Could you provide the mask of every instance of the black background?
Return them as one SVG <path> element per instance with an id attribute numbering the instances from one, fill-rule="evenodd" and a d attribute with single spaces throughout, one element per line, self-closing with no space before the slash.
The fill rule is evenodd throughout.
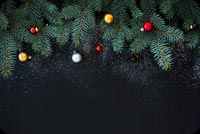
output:
<path id="1" fill-rule="evenodd" d="M 125 49 L 123 54 L 119 55 L 113 53 L 110 47 L 110 44 L 99 39 L 100 32 L 98 30 L 90 32 L 83 48 L 78 51 L 83 55 L 83 59 L 81 63 L 76 64 L 72 62 L 71 58 L 74 48 L 69 44 L 64 47 L 53 46 L 54 51 L 51 57 L 45 59 L 40 55 L 32 53 L 33 59 L 26 63 L 21 63 L 17 60 L 15 71 L 9 79 L 0 78 L 0 125 L 4 131 L 10 134 L 53 134 L 57 133 L 62 134 L 88 133 L 99 134 L 115 133 L 126 134 L 191 134 L 197 130 L 200 126 L 200 90 L 199 59 L 194 51 L 189 50 L 182 46 L 178 46 L 174 54 L 174 67 L 169 71 L 165 72 L 160 69 L 153 59 L 152 55 L 147 50 L 141 55 L 142 59 L 137 62 L 130 62 L 131 53 Z M 95 44 L 100 43 L 105 44 L 101 53 L 95 52 Z"/>

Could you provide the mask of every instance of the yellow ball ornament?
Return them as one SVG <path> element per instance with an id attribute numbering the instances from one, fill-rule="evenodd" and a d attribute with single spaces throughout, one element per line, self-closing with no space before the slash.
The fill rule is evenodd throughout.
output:
<path id="1" fill-rule="evenodd" d="M 113 22 L 114 18 L 112 14 L 107 14 L 104 16 L 104 20 L 107 24 L 111 24 Z"/>
<path id="2" fill-rule="evenodd" d="M 19 61 L 24 62 L 25 62 L 29 59 L 32 59 L 32 56 L 28 56 L 27 53 L 23 52 L 20 52 L 18 56 L 19 60 Z"/>

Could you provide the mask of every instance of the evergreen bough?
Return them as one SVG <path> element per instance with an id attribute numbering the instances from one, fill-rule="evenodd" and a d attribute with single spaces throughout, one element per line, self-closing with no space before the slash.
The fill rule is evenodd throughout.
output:
<path id="1" fill-rule="evenodd" d="M 152 53 L 159 66 L 164 70 L 168 70 L 172 67 L 173 61 L 172 57 L 174 46 L 170 45 L 183 43 L 191 49 L 200 48 L 199 43 L 200 39 L 199 37 L 200 33 L 199 28 L 190 30 L 190 25 L 195 24 L 200 24 L 200 8 L 198 3 L 194 0 L 105 0 L 81 0 L 77 1 L 73 0 L 65 0 L 62 7 L 58 9 L 55 4 L 47 0 L 19 0 L 14 2 L 14 0 L 6 0 L 1 4 L 0 13 L 0 71 L 3 76 L 9 76 L 14 69 L 15 63 L 17 59 L 17 53 L 23 50 L 23 44 L 31 45 L 32 50 L 45 56 L 46 57 L 50 56 L 52 52 L 51 42 L 53 38 L 58 45 L 64 45 L 71 41 L 74 46 L 78 48 L 82 47 L 89 31 L 96 28 L 99 24 L 103 31 L 102 39 L 110 41 L 112 44 L 113 51 L 118 54 L 122 52 L 125 42 L 130 43 L 130 51 L 135 54 L 141 53 L 148 48 Z M 114 16 L 114 20 L 112 24 L 106 24 L 103 19 L 103 16 L 99 21 L 99 14 L 105 14 L 110 13 Z M 146 21 L 152 22 L 153 26 L 152 31 L 148 32 L 145 31 L 141 32 L 141 28 Z M 29 30 L 32 27 L 36 27 L 40 30 L 35 34 L 31 34 Z"/>

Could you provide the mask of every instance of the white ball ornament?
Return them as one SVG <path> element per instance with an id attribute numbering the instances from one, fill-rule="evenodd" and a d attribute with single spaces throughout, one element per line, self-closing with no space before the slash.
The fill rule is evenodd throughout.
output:
<path id="1" fill-rule="evenodd" d="M 74 63 L 78 63 L 81 62 L 82 58 L 82 55 L 80 53 L 74 52 L 72 56 L 72 60 Z"/>

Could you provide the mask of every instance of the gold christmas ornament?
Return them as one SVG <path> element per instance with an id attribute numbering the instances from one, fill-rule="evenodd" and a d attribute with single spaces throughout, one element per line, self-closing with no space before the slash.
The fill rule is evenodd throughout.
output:
<path id="1" fill-rule="evenodd" d="M 24 62 L 25 62 L 29 59 L 32 59 L 32 56 L 28 56 L 27 53 L 23 52 L 20 52 L 18 56 L 19 60 L 19 61 Z"/>
<path id="2" fill-rule="evenodd" d="M 104 17 L 104 19 L 105 23 L 110 24 L 113 22 L 114 18 L 112 14 L 106 14 Z"/>

